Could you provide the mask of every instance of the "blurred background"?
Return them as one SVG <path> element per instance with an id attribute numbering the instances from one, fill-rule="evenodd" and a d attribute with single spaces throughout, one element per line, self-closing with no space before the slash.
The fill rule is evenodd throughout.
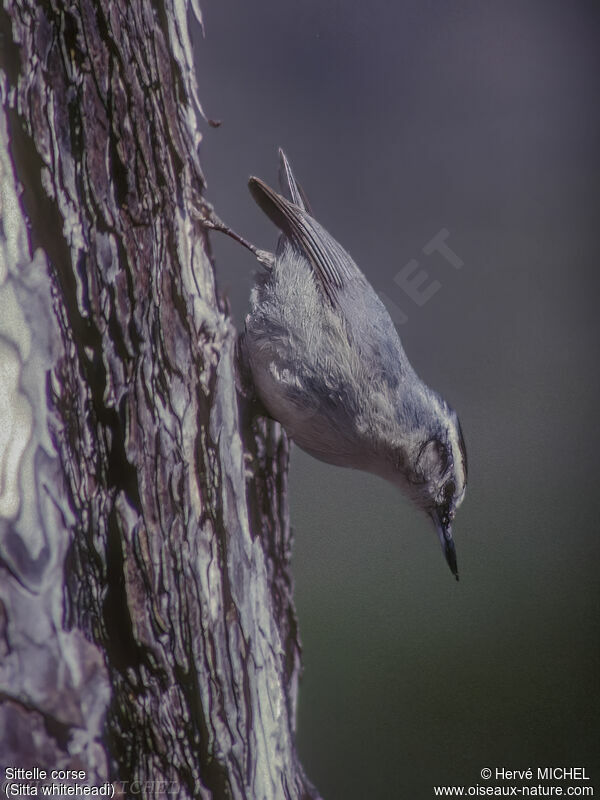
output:
<path id="1" fill-rule="evenodd" d="M 294 449 L 291 470 L 294 587 L 305 654 L 298 723 L 299 751 L 308 774 L 327 800 L 431 798 L 434 784 L 482 784 L 482 767 L 584 766 L 599 794 L 598 746 L 600 699 L 598 423 L 599 371 L 598 311 L 599 277 L 600 8 L 596 2 L 354 2 L 205 1 L 205 39 L 198 33 L 195 44 L 200 95 L 207 117 L 223 120 L 217 130 L 206 125 L 201 150 L 210 198 L 222 219 L 261 248 L 275 248 L 276 230 L 253 203 L 245 184 L 252 173 L 277 186 L 277 146 L 286 151 L 321 223 L 343 244 L 393 309 L 407 354 L 418 373 L 459 411 L 467 443 L 471 482 L 454 526 L 461 582 L 453 581 L 432 528 L 396 490 L 371 476 L 327 466 Z M 249 253 L 220 235 L 213 236 L 219 286 L 229 298 L 237 325 L 242 327 L 256 265 Z M 412 258 L 440 287 L 427 303 L 419 307 L 393 279 Z M 442 228 L 462 267 L 422 250 Z"/>

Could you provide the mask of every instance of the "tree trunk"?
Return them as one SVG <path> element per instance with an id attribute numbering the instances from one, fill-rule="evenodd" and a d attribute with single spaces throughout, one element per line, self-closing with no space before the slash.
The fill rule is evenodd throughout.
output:
<path id="1" fill-rule="evenodd" d="M 290 568 L 290 534 L 286 487 L 289 444 L 276 423 L 250 417 L 237 392 L 236 333 L 218 297 L 205 230 L 194 219 L 193 209 L 202 208 L 204 182 L 198 158 L 197 102 L 185 4 L 180 0 L 43 1 L 4 0 L 0 23 L 0 759 L 7 782 L 39 787 L 57 782 L 50 769 L 84 770 L 77 781 L 128 797 L 267 798 L 316 798 L 297 759 L 294 742 L 295 708 L 300 659 Z M 49 773 L 37 781 L 16 770 L 36 767 Z"/>

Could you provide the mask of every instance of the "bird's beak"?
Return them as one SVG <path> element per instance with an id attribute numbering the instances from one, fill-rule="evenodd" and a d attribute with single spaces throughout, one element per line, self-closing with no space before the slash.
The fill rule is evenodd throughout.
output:
<path id="1" fill-rule="evenodd" d="M 450 523 L 444 524 L 438 512 L 434 511 L 432 516 L 447 563 L 450 569 L 458 582 L 459 579 L 456 552 Z"/>

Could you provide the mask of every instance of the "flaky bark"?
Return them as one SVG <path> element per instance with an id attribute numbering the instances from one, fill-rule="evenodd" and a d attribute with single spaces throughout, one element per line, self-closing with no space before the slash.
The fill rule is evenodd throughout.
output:
<path id="1" fill-rule="evenodd" d="M 294 747 L 295 702 L 299 668 L 299 649 L 289 567 L 290 535 L 286 490 L 288 442 L 276 424 L 262 419 L 241 423 L 237 392 L 235 332 L 218 298 L 204 228 L 193 221 L 204 186 L 197 151 L 195 92 L 185 6 L 176 0 L 91 2 L 5 0 L 0 16 L 0 168 L 2 225 L 0 229 L 0 674 L 0 754 L 3 767 L 82 768 L 90 785 L 110 779 L 125 796 L 244 798 L 317 797 L 301 770 Z"/>

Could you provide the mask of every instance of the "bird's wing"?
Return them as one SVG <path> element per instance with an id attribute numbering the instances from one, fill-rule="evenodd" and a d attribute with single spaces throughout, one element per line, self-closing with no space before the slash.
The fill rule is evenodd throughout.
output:
<path id="1" fill-rule="evenodd" d="M 272 221 L 308 259 L 323 290 L 330 301 L 335 305 L 338 292 L 343 289 L 349 279 L 364 279 L 351 258 L 341 246 L 315 219 L 298 205 L 290 202 L 273 190 L 258 178 L 250 177 L 249 188 L 256 202 Z M 291 175 L 295 187 L 298 186 Z"/>
<path id="2" fill-rule="evenodd" d="M 280 147 L 279 152 L 280 165 L 279 170 L 279 181 L 281 190 L 286 199 L 308 213 L 312 214 L 311 206 L 305 193 L 302 187 L 298 182 L 295 177 L 290 164 L 283 150 Z"/>

